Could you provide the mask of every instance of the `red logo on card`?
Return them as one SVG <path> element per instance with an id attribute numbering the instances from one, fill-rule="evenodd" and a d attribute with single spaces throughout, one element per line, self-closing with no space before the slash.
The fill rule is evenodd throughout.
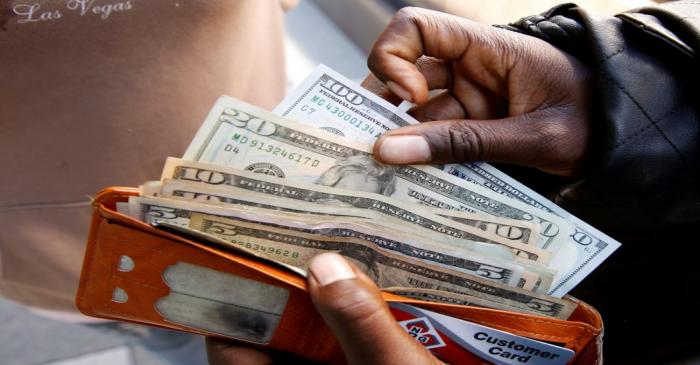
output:
<path id="1" fill-rule="evenodd" d="M 446 346 L 444 342 L 426 316 L 414 319 L 398 322 L 401 327 L 410 335 L 414 337 L 417 341 L 421 343 L 428 349 Z"/>

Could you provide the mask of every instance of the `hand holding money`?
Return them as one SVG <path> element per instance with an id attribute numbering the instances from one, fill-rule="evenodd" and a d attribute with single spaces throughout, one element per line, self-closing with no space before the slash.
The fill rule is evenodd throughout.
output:
<path id="1" fill-rule="evenodd" d="M 370 54 L 368 64 L 371 71 L 402 99 L 419 104 L 411 112 L 418 120 L 430 122 L 386 132 L 375 145 L 375 156 L 386 163 L 446 163 L 476 161 L 508 162 L 531 166 L 550 173 L 571 176 L 579 173 L 590 135 L 589 71 L 583 64 L 559 49 L 539 39 L 469 21 L 462 18 L 418 8 L 407 8 L 398 12 L 378 39 Z M 372 91 L 387 94 L 383 83 L 366 82 Z M 447 91 L 428 99 L 428 90 L 446 89 Z"/>
<path id="2" fill-rule="evenodd" d="M 433 167 L 408 166 L 397 169 L 374 162 L 369 154 L 369 146 L 297 123 L 228 97 L 222 97 L 212 110 L 185 154 L 188 160 L 168 159 L 160 182 L 143 185 L 142 198 L 130 198 L 127 213 L 152 225 L 173 227 L 214 243 L 242 251 L 304 274 L 311 257 L 324 252 L 338 252 L 349 259 L 380 286 L 409 297 L 488 307 L 567 319 L 576 306 L 572 302 L 540 294 L 558 290 L 574 283 L 586 274 L 578 265 L 577 249 L 568 239 L 574 231 L 573 224 L 560 217 L 464 181 Z M 362 181 L 373 176 L 385 182 L 375 185 Z M 344 179 L 351 183 L 337 184 Z"/>
<path id="3" fill-rule="evenodd" d="M 337 254 L 330 253 L 317 256 L 309 264 L 309 291 L 313 302 L 319 312 L 340 343 L 349 365 L 388 365 L 395 364 L 408 365 L 443 364 L 427 350 L 399 327 L 373 282 L 360 271 L 353 267 Z M 223 365 L 240 364 L 259 365 L 275 363 L 275 354 L 267 353 L 231 342 L 209 338 L 207 342 L 208 357 L 211 365 Z M 281 354 L 280 358 L 284 357 L 284 364 L 289 362 L 289 354 Z M 372 318 L 371 322 L 365 318 Z"/>
<path id="4" fill-rule="evenodd" d="M 620 245 L 487 164 L 450 165 L 446 166 L 385 165 L 373 157 L 371 143 L 395 130 L 418 128 L 417 120 L 333 71 L 321 66 L 282 102 L 272 113 L 223 95 L 213 107 L 182 159 L 169 158 L 159 181 L 143 185 L 141 197 L 132 197 L 122 211 L 142 221 L 248 254 L 307 276 L 311 258 L 322 253 L 338 252 L 382 289 L 414 299 L 478 306 L 567 319 L 577 304 L 561 297 Z M 433 152 L 434 147 L 415 145 L 416 139 L 427 140 L 414 134 L 410 149 Z M 383 149 L 381 141 L 374 148 Z"/>
<path id="5" fill-rule="evenodd" d="M 139 197 L 132 196 L 127 203 L 118 203 L 117 210 L 136 219 L 203 243 L 234 251 L 310 278 L 309 290 L 323 316 L 339 338 L 349 359 L 358 363 L 390 363 L 405 353 L 424 361 L 435 361 L 424 349 L 415 354 L 407 349 L 417 347 L 403 332 L 391 330 L 387 323 L 395 324 L 376 289 L 411 299 L 462 306 L 482 307 L 567 320 L 578 307 L 577 301 L 563 296 L 617 248 L 619 244 L 486 163 L 442 166 L 386 165 L 373 158 L 370 143 L 387 131 L 418 123 L 412 117 L 322 65 L 276 108 L 278 115 L 224 95 L 216 102 L 182 159 L 168 158 L 159 181 L 144 183 Z M 353 275 L 327 282 L 314 273 L 314 257 L 334 257 L 339 254 L 350 263 Z M 342 314 L 358 298 L 342 295 L 359 287 L 359 310 L 367 304 L 374 315 L 366 326 L 382 325 L 384 337 L 360 336 L 354 320 L 362 315 Z M 221 343 L 211 348 L 213 358 L 227 361 L 227 354 L 243 352 L 265 362 L 270 358 L 245 349 L 232 349 Z M 353 283 L 323 300 L 313 285 L 330 288 L 348 282 Z M 372 349 L 369 338 L 383 345 L 371 352 L 352 352 L 359 347 Z M 187 307 L 188 296 L 177 303 Z"/>

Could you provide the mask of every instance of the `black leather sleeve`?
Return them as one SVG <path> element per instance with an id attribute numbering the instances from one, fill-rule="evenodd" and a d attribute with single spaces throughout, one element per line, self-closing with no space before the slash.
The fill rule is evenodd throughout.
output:
<path id="1" fill-rule="evenodd" d="M 586 171 L 583 178 L 560 188 L 555 199 L 559 205 L 622 242 L 622 247 L 572 291 L 574 295 L 590 303 L 602 313 L 606 324 L 606 345 L 604 349 L 606 364 L 636 364 L 696 363 L 700 357 L 700 316 L 695 315 L 700 305 L 700 272 L 697 260 L 700 255 L 700 237 L 697 226 L 700 221 L 700 124 L 698 112 L 699 87 L 697 53 L 700 49 L 700 1 L 677 1 L 654 7 L 641 8 L 613 16 L 595 16 L 572 4 L 558 6 L 543 14 L 522 19 L 506 28 L 543 39 L 582 60 L 595 73 L 595 95 L 597 116 L 593 120 L 593 138 Z"/>
<path id="2" fill-rule="evenodd" d="M 588 167 L 585 178 L 560 190 L 555 202 L 601 229 L 644 230 L 665 230 L 700 222 L 700 125 L 698 110 L 698 70 L 697 53 L 700 49 L 700 1 L 676 1 L 659 6 L 636 9 L 614 16 L 595 16 L 572 4 L 560 5 L 541 15 L 526 17 L 503 28 L 541 38 L 579 58 L 594 71 L 596 82 L 595 91 L 598 115 L 593 122 L 594 135 Z"/>

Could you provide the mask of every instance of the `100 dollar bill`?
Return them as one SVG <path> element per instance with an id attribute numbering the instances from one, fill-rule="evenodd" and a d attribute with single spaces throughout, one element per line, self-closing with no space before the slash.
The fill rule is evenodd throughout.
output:
<path id="1" fill-rule="evenodd" d="M 378 136 L 374 131 L 384 131 L 419 122 L 371 92 L 327 67 L 320 65 L 274 109 L 274 113 L 341 135 L 351 136 L 358 141 L 373 144 Z M 567 238 L 569 251 L 556 256 L 550 265 L 561 268 L 565 265 L 559 262 L 572 263 L 567 270 L 559 270 L 560 274 L 556 277 L 550 294 L 559 297 L 567 293 L 620 246 L 620 243 L 562 209 L 552 202 L 488 164 L 483 162 L 474 162 L 461 165 L 453 164 L 444 166 L 446 172 L 497 193 L 522 202 L 543 211 L 554 214 L 571 222 L 576 227 Z M 371 126 L 375 129 L 369 133 L 365 125 Z"/>
<path id="2" fill-rule="evenodd" d="M 412 124 L 411 117 L 400 111 L 393 105 L 373 94 L 369 95 L 367 90 L 324 65 L 319 65 L 304 81 L 288 94 L 286 98 L 277 106 L 273 109 L 273 113 L 299 121 L 308 123 L 331 133 L 350 138 L 357 141 L 371 143 L 383 133 L 391 129 Z"/>

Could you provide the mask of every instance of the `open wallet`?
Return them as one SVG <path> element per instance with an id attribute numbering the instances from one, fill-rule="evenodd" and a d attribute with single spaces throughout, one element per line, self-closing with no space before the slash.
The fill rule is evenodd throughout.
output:
<path id="1" fill-rule="evenodd" d="M 265 348 L 290 352 L 307 359 L 323 363 L 340 364 L 345 362 L 340 346 L 315 309 L 307 292 L 306 278 L 285 268 L 246 254 L 209 245 L 152 226 L 117 212 L 116 205 L 139 193 L 138 188 L 115 188 L 104 189 L 94 198 L 92 219 L 76 303 L 81 312 L 90 316 L 136 323 L 240 341 Z M 602 364 L 602 321 L 598 312 L 590 306 L 571 297 L 578 305 L 568 320 L 478 307 L 430 302 L 406 298 L 390 293 L 382 293 L 400 325 L 440 359 L 452 364 Z"/>

